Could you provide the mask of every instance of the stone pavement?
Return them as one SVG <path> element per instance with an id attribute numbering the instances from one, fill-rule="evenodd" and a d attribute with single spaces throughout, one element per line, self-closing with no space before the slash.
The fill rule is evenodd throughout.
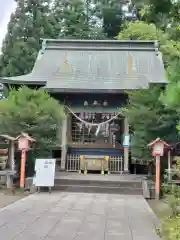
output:
<path id="1" fill-rule="evenodd" d="M 145 200 L 141 196 L 97 194 L 59 192 L 50 194 L 43 193 L 32 195 L 8 206 L 0 210 L 0 239 L 7 240 L 61 240 L 159 240 L 152 222 L 156 219 Z"/>

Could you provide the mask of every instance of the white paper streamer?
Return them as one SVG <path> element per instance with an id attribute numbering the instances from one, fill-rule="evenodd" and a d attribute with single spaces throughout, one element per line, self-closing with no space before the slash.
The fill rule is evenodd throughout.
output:
<path id="1" fill-rule="evenodd" d="M 81 128 L 79 124 L 78 126 L 80 127 L 81 130 L 82 128 L 83 123 L 87 129 L 88 127 L 88 134 L 90 134 L 90 132 L 93 126 L 97 127 L 97 129 L 95 135 L 97 136 L 99 132 L 102 127 L 103 126 L 110 123 L 111 121 L 115 119 L 121 114 L 123 113 L 119 113 L 114 116 L 113 116 L 109 119 L 103 122 L 99 123 L 88 122 L 77 116 L 69 107 L 65 106 L 74 117 L 81 122 Z M 88 118 L 88 114 L 87 115 L 86 113 L 85 118 Z"/>
<path id="2" fill-rule="evenodd" d="M 73 114 L 73 116 L 81 122 L 83 123 L 87 126 L 88 125 L 95 126 L 99 127 L 97 126 L 108 123 L 115 119 L 121 114 L 123 113 L 119 113 L 114 116 L 113 117 L 109 119 L 104 122 L 100 123 L 94 123 L 88 122 L 82 119 L 75 114 L 69 107 L 65 106 L 69 111 L 69 112 Z"/>

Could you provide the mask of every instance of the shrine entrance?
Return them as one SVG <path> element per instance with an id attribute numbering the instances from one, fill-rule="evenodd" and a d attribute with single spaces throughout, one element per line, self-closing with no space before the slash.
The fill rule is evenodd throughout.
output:
<path id="1" fill-rule="evenodd" d="M 93 111 L 86 111 L 74 113 L 71 109 L 69 109 L 68 124 L 68 136 L 70 137 L 70 141 L 68 141 L 68 145 L 66 163 L 66 171 L 83 173 L 85 174 L 94 172 L 98 172 L 102 174 L 111 173 L 123 173 L 124 169 L 124 150 L 123 146 L 124 132 L 124 119 L 119 113 L 115 112 L 103 112 Z"/>
<path id="2" fill-rule="evenodd" d="M 77 113 L 75 117 L 74 114 L 71 119 L 71 124 L 72 142 L 75 143 L 84 144 L 84 145 L 96 147 L 97 146 L 101 147 L 105 146 L 115 148 L 123 144 L 123 118 L 119 117 L 120 116 L 116 113 L 109 113 L 105 114 L 101 113 L 90 112 L 88 113 Z M 84 122 L 83 122 L 78 119 L 84 120 Z"/>

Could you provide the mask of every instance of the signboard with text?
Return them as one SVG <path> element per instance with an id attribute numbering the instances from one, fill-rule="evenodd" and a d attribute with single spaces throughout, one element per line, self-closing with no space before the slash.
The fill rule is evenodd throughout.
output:
<path id="1" fill-rule="evenodd" d="M 36 159 L 35 168 L 36 175 L 34 180 L 35 186 L 40 187 L 53 187 L 54 185 L 55 171 L 56 159 Z"/>
<path id="2" fill-rule="evenodd" d="M 123 147 L 129 147 L 130 141 L 130 136 L 128 135 L 126 135 L 124 136 Z"/>

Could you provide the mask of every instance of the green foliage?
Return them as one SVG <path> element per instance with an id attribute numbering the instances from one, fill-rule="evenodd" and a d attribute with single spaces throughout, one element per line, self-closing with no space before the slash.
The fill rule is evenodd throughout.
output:
<path id="1" fill-rule="evenodd" d="M 8 25 L 8 32 L 4 40 L 2 50 L 0 74 L 2 76 L 12 76 L 25 74 L 31 71 L 39 49 L 39 39 L 44 37 L 45 38 L 55 37 L 54 32 L 52 17 L 49 13 L 50 4 L 51 0 L 17 0 L 17 7 L 15 12 L 11 15 L 11 19 Z"/>
<path id="2" fill-rule="evenodd" d="M 151 23 L 155 24 L 157 28 L 167 32 L 171 40 L 179 41 L 180 39 L 180 29 L 179 25 L 180 19 L 180 1 L 164 0 L 157 0 L 159 1 L 153 0 L 132 0 L 133 4 L 135 4 L 136 7 L 138 11 L 138 19 L 147 23 Z"/>
<path id="3" fill-rule="evenodd" d="M 159 137 L 169 142 L 173 142 L 177 140 L 178 136 L 175 123 L 177 122 L 177 114 L 172 110 L 167 109 L 162 103 L 159 99 L 162 91 L 161 87 L 155 85 L 151 85 L 148 90 L 138 90 L 135 92 L 128 92 L 129 98 L 129 103 L 127 107 L 128 111 L 129 120 L 131 125 L 134 130 L 131 141 L 132 147 L 132 153 L 134 157 L 143 158 L 148 158 L 151 154 L 148 148 L 147 149 L 147 144 L 158 137 Z"/>
<path id="4" fill-rule="evenodd" d="M 31 71 L 39 49 L 39 38 L 65 38 L 94 39 L 115 38 L 118 34 L 118 39 L 160 40 L 160 48 L 170 81 L 175 78 L 177 79 L 178 66 L 175 68 L 172 64 L 177 64 L 180 58 L 180 42 L 178 41 L 179 31 L 179 13 L 180 5 L 177 1 L 173 3 L 169 0 L 145 0 L 147 1 L 137 0 L 133 1 L 138 9 L 140 21 L 130 22 L 124 25 L 124 14 L 122 10 L 122 3 L 118 0 L 106 1 L 108 0 L 76 0 L 72 1 L 68 0 L 17 0 L 17 9 L 12 15 L 8 27 L 8 32 L 4 41 L 2 51 L 0 58 L 0 75 L 5 76 L 10 76 L 26 74 Z M 132 126 L 135 131 L 132 137 L 133 149 L 134 155 L 140 157 L 147 156 L 148 152 L 146 145 L 149 141 L 158 136 L 166 140 L 175 142 L 177 138 L 176 124 L 179 120 L 178 100 L 179 92 L 179 85 L 176 82 L 168 87 L 168 93 L 165 94 L 164 98 L 168 98 L 160 101 L 159 98 L 163 90 L 156 86 L 151 86 L 149 90 L 141 90 L 134 93 L 129 93 L 130 103 L 128 106 L 128 112 Z M 173 106 L 168 102 L 171 97 Z"/>
<path id="5" fill-rule="evenodd" d="M 145 0 L 147 1 L 141 0 L 133 0 L 133 4 L 134 2 L 137 7 L 139 12 L 139 19 L 148 23 L 152 23 L 154 24 L 159 28 L 163 29 L 164 30 L 166 29 L 170 21 L 170 13 L 172 10 L 174 5 L 172 1 L 170 0 L 157 0 L 159 1 L 153 0 Z"/>
<path id="6" fill-rule="evenodd" d="M 162 185 L 162 189 L 163 195 L 172 196 L 173 196 L 178 199 L 180 199 L 180 187 L 178 185 L 167 183 L 163 183 Z"/>
<path id="7" fill-rule="evenodd" d="M 92 23 L 91 18 L 92 13 L 93 9 L 91 6 L 91 1 L 73 0 L 75 1 L 68 0 L 58 1 L 60 0 L 55 0 L 53 4 L 52 11 L 54 17 L 55 23 L 54 27 L 58 33 L 58 37 L 62 38 L 83 39 L 89 39 L 104 38 L 104 35 L 103 35 L 101 26 L 95 26 L 95 23 Z"/>
<path id="8" fill-rule="evenodd" d="M 167 88 L 165 93 L 161 98 L 164 103 L 171 108 L 175 109 L 179 114 L 180 112 L 180 107 L 179 103 L 180 97 L 180 61 L 173 61 L 169 66 L 167 70 L 169 82 L 168 88 Z"/>
<path id="9" fill-rule="evenodd" d="M 88 39 L 97 39 L 114 38 L 118 33 L 121 28 L 122 23 L 124 22 L 120 4 L 118 0 L 109 1 L 85 0 L 87 1 L 79 0 L 35 0 L 17 0 L 17 7 L 15 12 L 11 15 L 11 19 L 8 25 L 8 32 L 4 40 L 2 50 L 2 54 L 0 57 L 0 76 L 11 76 L 22 75 L 30 72 L 32 69 L 40 47 L 39 42 L 39 38 L 65 38 Z"/>
<path id="10" fill-rule="evenodd" d="M 116 37 L 121 30 L 120 39 L 122 34 L 128 40 L 131 35 L 138 39 L 160 39 L 161 35 L 165 36 L 164 33 L 156 28 L 157 26 L 166 31 L 171 39 L 167 44 L 162 46 L 166 64 L 171 61 L 174 56 L 180 51 L 180 44 L 173 41 L 178 40 L 180 36 L 179 19 L 180 3 L 176 2 L 172 4 L 170 0 L 161 0 L 157 1 L 151 0 L 146 0 L 144 6 L 144 1 L 138 0 L 133 1 L 140 12 L 144 12 L 140 19 L 148 23 L 154 23 L 155 25 L 148 25 L 142 22 L 136 25 L 137 29 L 132 22 L 132 28 L 128 27 L 129 31 L 132 30 L 133 34 L 130 33 L 125 36 L 125 30 L 128 34 L 126 26 L 124 32 L 124 22 L 125 20 L 121 1 L 117 0 L 108 1 L 106 0 L 60 0 L 17 0 L 17 10 L 12 14 L 11 19 L 8 25 L 8 32 L 4 40 L 2 51 L 0 58 L 0 76 L 9 76 L 22 75 L 28 73 L 32 70 L 39 48 L 39 38 L 67 38 L 90 39 L 103 39 L 107 38 L 112 39 Z M 160 22 L 167 27 L 162 28 Z M 175 45 L 178 45 L 176 50 Z"/>
<path id="11" fill-rule="evenodd" d="M 164 184 L 162 189 L 164 194 L 166 197 L 167 202 L 171 210 L 172 211 L 168 214 L 169 216 L 162 219 L 160 233 L 161 237 L 166 240 L 172 240 L 179 239 L 180 235 L 180 227 L 179 229 L 180 221 L 180 187 L 176 185 L 168 184 Z"/>
<path id="12" fill-rule="evenodd" d="M 176 164 L 177 173 L 180 178 L 180 160 L 178 160 Z"/>
<path id="13" fill-rule="evenodd" d="M 134 21 L 136 22 L 131 22 L 127 24 L 125 28 L 119 33 L 118 38 L 120 40 L 126 40 L 132 38 L 130 39 L 137 40 L 158 40 L 160 43 L 160 51 L 162 52 L 165 65 L 166 66 L 167 66 L 173 61 L 178 61 L 180 58 L 180 42 L 177 42 L 169 39 L 169 35 L 161 30 L 160 30 L 153 24 L 149 24 L 142 21 Z"/>
<path id="14" fill-rule="evenodd" d="M 153 24 L 148 24 L 142 21 L 137 21 L 133 22 L 130 22 L 126 24 L 123 30 L 119 33 L 118 38 L 120 40 L 127 40 L 131 38 L 131 39 L 136 40 L 155 40 L 159 39 L 159 35 L 162 35 L 162 31 L 161 30 L 157 30 L 156 26 Z"/>
<path id="15" fill-rule="evenodd" d="M 172 185 L 167 183 L 163 183 L 161 186 L 161 191 L 163 196 L 170 195 L 172 194 Z"/>
<path id="16" fill-rule="evenodd" d="M 127 107 L 131 126 L 134 130 L 134 134 L 132 136 L 132 152 L 133 156 L 140 158 L 148 157 L 150 153 L 146 146 L 151 141 L 159 137 L 165 140 L 170 143 L 178 141 L 178 133 L 176 127 L 176 123 L 178 123 L 179 117 L 175 109 L 170 109 L 160 98 L 164 90 L 161 86 L 152 85 L 146 90 L 138 90 L 134 92 L 128 92 L 129 98 L 129 103 Z M 175 62 L 180 56 L 179 46 L 178 43 L 174 44 L 174 41 L 170 41 L 168 35 L 161 30 L 158 30 L 154 24 L 148 24 L 141 21 L 135 21 L 127 24 L 125 29 L 118 34 L 118 39 L 129 39 L 129 38 L 141 40 L 160 40 L 160 49 L 163 54 L 163 58 L 166 65 L 168 66 L 170 60 Z M 170 77 L 170 68 L 168 68 L 168 75 L 172 82 L 173 74 L 172 71 Z"/>
<path id="17" fill-rule="evenodd" d="M 97 21 L 102 22 L 103 27 L 103 31 L 107 36 L 110 39 L 115 38 L 118 34 L 124 22 L 124 15 L 122 11 L 122 5 L 120 1 L 118 0 L 110 0 L 112 1 L 106 0 L 95 0 L 91 1 L 94 3 L 94 14 L 99 20 Z"/>
<path id="18" fill-rule="evenodd" d="M 180 98 L 180 60 L 178 61 L 173 61 L 167 70 L 168 73 L 169 83 L 168 87 L 165 92 L 161 97 L 161 101 L 168 107 L 170 108 L 177 113 L 178 117 L 178 122 L 175 123 L 179 133 L 180 131 L 180 120 L 179 116 L 180 112 L 180 104 L 179 106 Z"/>
<path id="19" fill-rule="evenodd" d="M 17 90 L 13 89 L 10 92 L 8 98 L 0 101 L 0 130 L 1 134 L 8 134 L 14 136 L 16 136 L 22 132 L 26 132 L 37 140 L 36 147 L 48 150 L 50 146 L 56 142 L 57 138 L 57 131 L 61 124 L 64 115 L 62 106 L 60 106 L 58 102 L 52 98 L 47 93 L 42 90 L 33 90 L 26 87 L 22 87 Z"/>
<path id="20" fill-rule="evenodd" d="M 170 207 L 172 211 L 172 215 L 174 215 L 174 216 L 179 214 L 179 212 L 178 208 L 180 205 L 180 198 L 178 198 L 174 195 L 169 195 L 168 198 L 168 202 Z M 178 194 L 179 196 L 179 192 L 178 190 Z"/>
<path id="21" fill-rule="evenodd" d="M 180 239 L 180 215 L 175 215 L 177 216 L 170 216 L 165 218 L 162 223 L 162 238 L 163 236 L 165 240 L 176 240 Z"/>

